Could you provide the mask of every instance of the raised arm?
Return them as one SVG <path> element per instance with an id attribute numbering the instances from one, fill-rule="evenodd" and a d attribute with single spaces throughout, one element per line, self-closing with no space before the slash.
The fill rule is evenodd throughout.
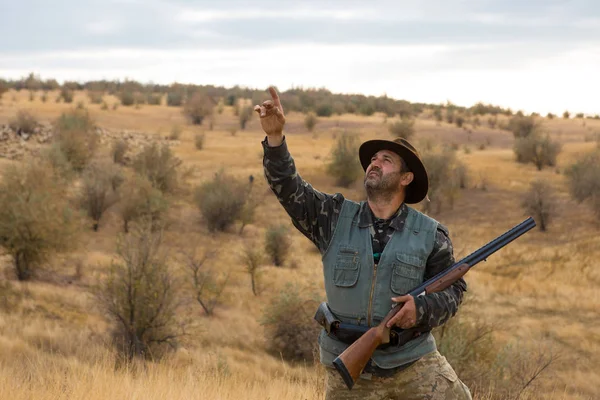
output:
<path id="1" fill-rule="evenodd" d="M 292 220 L 295 227 L 312 241 L 322 253 L 326 250 L 330 242 L 344 198 L 341 194 L 329 195 L 316 190 L 297 173 L 294 161 L 289 153 L 283 133 L 285 118 L 279 97 L 274 89 L 270 88 L 272 100 L 265 101 L 261 106 L 255 106 L 255 110 L 259 113 L 261 124 L 267 136 L 263 142 L 264 154 L 263 163 L 265 176 L 270 187 Z"/>

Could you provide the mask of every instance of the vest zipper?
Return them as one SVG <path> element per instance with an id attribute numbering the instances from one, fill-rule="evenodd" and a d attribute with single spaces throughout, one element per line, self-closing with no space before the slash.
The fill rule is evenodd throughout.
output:
<path id="1" fill-rule="evenodd" d="M 374 288 L 376 282 L 377 270 L 377 265 L 379 264 L 372 264 L 374 265 L 372 282 L 369 299 L 369 303 L 367 313 L 367 322 L 368 326 L 372 326 L 372 302 L 373 298 Z"/>

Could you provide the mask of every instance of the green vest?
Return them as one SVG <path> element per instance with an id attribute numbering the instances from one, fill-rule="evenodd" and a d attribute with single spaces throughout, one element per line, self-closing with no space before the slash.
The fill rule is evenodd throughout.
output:
<path id="1" fill-rule="evenodd" d="M 323 256 L 324 278 L 328 306 L 341 322 L 366 326 L 376 326 L 387 314 L 392 306 L 391 298 L 405 294 L 424 281 L 425 266 L 429 255 L 433 249 L 438 222 L 431 218 L 409 207 L 403 231 L 395 231 L 384 249 L 377 267 L 374 266 L 371 234 L 369 227 L 359 227 L 359 212 L 362 205 L 345 199 L 330 245 Z M 426 354 L 436 350 L 435 340 L 430 333 L 425 333 L 400 347 L 391 347 L 381 350 L 376 350 L 372 358 L 373 363 L 382 368 L 393 368 L 417 360 Z M 319 338 L 321 362 L 327 366 L 332 366 L 332 361 L 349 346 L 329 335 L 322 329 Z"/>

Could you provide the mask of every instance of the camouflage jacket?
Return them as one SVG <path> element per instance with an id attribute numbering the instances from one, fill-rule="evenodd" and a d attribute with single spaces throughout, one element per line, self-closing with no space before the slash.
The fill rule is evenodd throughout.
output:
<path id="1" fill-rule="evenodd" d="M 265 176 L 270 187 L 290 217 L 294 226 L 315 244 L 323 255 L 326 251 L 333 234 L 344 199 L 343 195 L 339 193 L 332 195 L 323 193 L 315 189 L 300 177 L 296 170 L 295 164 L 289 152 L 285 139 L 279 147 L 269 147 L 266 139 L 262 142 L 264 153 L 263 163 Z M 417 313 L 417 325 L 432 328 L 443 324 L 456 313 L 467 285 L 462 278 L 443 291 L 415 298 Z M 407 213 L 406 204 L 402 204 L 394 216 L 389 220 L 379 220 L 374 217 L 366 201 L 359 215 L 361 226 L 369 226 L 373 238 L 374 262 L 378 262 L 378 255 L 383 249 L 394 231 L 403 229 Z M 427 261 L 424 279 L 426 280 L 454 264 L 453 247 L 445 227 L 439 226 L 434 247 Z"/>

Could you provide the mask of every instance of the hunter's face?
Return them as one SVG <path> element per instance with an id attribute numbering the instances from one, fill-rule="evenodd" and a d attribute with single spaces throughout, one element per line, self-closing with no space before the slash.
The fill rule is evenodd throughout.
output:
<path id="1" fill-rule="evenodd" d="M 381 150 L 372 156 L 370 165 L 368 166 L 365 174 L 364 183 L 366 190 L 383 191 L 387 191 L 385 192 L 400 190 L 401 188 L 400 182 L 402 175 L 402 162 L 400 156 L 393 152 L 386 150 Z"/>

